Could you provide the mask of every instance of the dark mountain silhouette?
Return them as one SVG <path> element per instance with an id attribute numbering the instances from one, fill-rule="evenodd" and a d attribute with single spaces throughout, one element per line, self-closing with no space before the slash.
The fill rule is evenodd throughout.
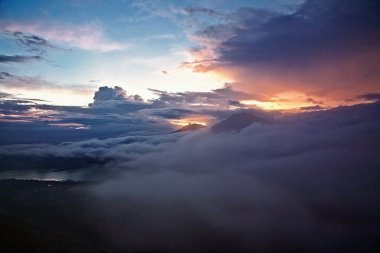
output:
<path id="1" fill-rule="evenodd" d="M 269 123 L 268 119 L 258 115 L 253 112 L 241 112 L 236 114 L 235 114 L 217 124 L 216 124 L 211 128 L 211 132 L 216 133 L 234 132 L 238 132 L 247 127 L 253 123 Z"/>

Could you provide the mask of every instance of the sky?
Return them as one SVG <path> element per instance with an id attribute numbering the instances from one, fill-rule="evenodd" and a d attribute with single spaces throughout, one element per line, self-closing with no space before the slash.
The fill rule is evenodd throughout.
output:
<path id="1" fill-rule="evenodd" d="M 196 1 L 84 1 L 63 1 L 1 1 L 1 27 L 2 31 L 0 45 L 1 53 L 6 56 L 18 55 L 33 57 L 22 63 L 2 60 L 1 66 L 3 70 L 27 78 L 35 78 L 34 82 L 45 81 L 60 87 L 60 96 L 54 96 L 47 86 L 41 90 L 23 88 L 22 95 L 45 99 L 57 104 L 74 105 L 87 105 L 92 99 L 91 94 L 99 85 L 119 85 L 131 93 L 140 95 L 147 99 L 154 95 L 146 89 L 152 88 L 170 91 L 205 91 L 221 86 L 228 81 L 227 77 L 195 73 L 190 69 L 182 68 L 180 63 L 194 60 L 188 50 L 197 44 L 191 37 L 193 32 L 203 26 L 221 21 L 221 17 L 208 14 L 202 11 L 188 12 L 185 8 L 198 8 L 199 3 L 203 8 L 216 8 L 221 12 L 229 12 L 231 7 L 235 9 L 245 6 L 259 8 L 286 9 L 286 5 L 275 1 L 246 1 L 233 3 L 229 1 L 213 1 L 200 3 Z M 37 36 L 45 41 L 36 41 L 30 43 L 22 36 Z"/>
<path id="2" fill-rule="evenodd" d="M 119 251 L 156 252 L 210 252 L 207 244 L 218 253 L 232 248 L 234 252 L 300 252 L 377 252 L 380 208 L 379 204 L 380 106 L 380 2 L 376 0 L 229 0 L 170 1 L 166 0 L 98 0 L 36 1 L 0 0 L 0 178 L 65 181 L 69 180 L 98 182 L 90 189 L 96 208 L 90 208 L 92 214 L 100 215 L 104 221 L 102 228 L 93 228 Z"/>
<path id="3" fill-rule="evenodd" d="M 231 83 L 239 90 L 253 93 L 246 103 L 268 108 L 283 109 L 306 105 L 308 97 L 332 106 L 346 103 L 357 95 L 379 91 L 376 83 L 379 78 L 376 72 L 378 55 L 376 45 L 378 41 L 377 17 L 370 6 L 352 1 L 341 6 L 348 16 L 338 12 L 330 15 L 323 5 L 333 5 L 328 1 L 302 6 L 301 0 L 277 1 L 139 1 L 48 1 L 3 1 L 0 6 L 1 30 L 0 46 L 2 57 L 1 70 L 16 77 L 1 83 L 3 92 L 17 93 L 21 96 L 47 100 L 51 104 L 84 106 L 92 101 L 92 95 L 99 86 L 118 85 L 132 94 L 138 94 L 147 100 L 155 97 L 149 89 L 157 89 L 170 92 L 189 91 L 208 91 Z M 329 18 L 337 20 L 332 27 L 328 25 Z M 365 15 L 367 20 L 360 22 L 360 15 Z M 318 16 L 320 11 L 326 11 L 325 17 Z M 349 13 L 352 6 L 356 13 Z M 280 100 L 292 100 L 286 104 Z M 302 15 L 309 15 L 307 21 Z M 358 10 L 355 5 L 362 5 Z"/>

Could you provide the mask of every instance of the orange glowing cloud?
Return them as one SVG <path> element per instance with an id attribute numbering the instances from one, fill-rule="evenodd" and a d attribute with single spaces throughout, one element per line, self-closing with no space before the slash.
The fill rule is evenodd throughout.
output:
<path id="1" fill-rule="evenodd" d="M 276 66 L 240 66 L 226 65 L 214 66 L 213 71 L 225 76 L 230 79 L 235 80 L 234 87 L 242 90 L 248 93 L 263 93 L 270 97 L 280 96 L 284 93 L 297 93 L 296 99 L 301 94 L 306 97 L 311 97 L 315 99 L 331 105 L 346 104 L 348 99 L 353 98 L 361 94 L 370 93 L 376 93 L 380 92 L 380 72 L 375 70 L 380 69 L 380 54 L 374 52 L 362 55 L 355 55 L 345 58 L 332 59 L 327 58 L 317 60 L 315 65 L 307 66 L 299 70 L 283 68 L 276 68 Z M 288 95 L 287 99 L 291 99 Z"/>
<path id="2" fill-rule="evenodd" d="M 208 116 L 202 115 L 194 115 L 196 116 L 185 117 L 187 118 L 175 119 L 169 120 L 170 123 L 175 126 L 185 126 L 191 124 L 199 124 L 205 126 L 209 125 L 209 124 L 213 119 L 213 118 Z"/>
<path id="3" fill-rule="evenodd" d="M 233 80 L 234 88 L 253 94 L 262 94 L 265 99 L 255 104 L 260 106 L 287 109 L 315 105 L 306 99 L 321 101 L 326 106 L 334 106 L 353 103 L 351 99 L 367 93 L 380 93 L 380 34 L 377 21 L 378 15 L 373 7 L 379 5 L 373 1 L 364 2 L 357 0 L 344 1 L 332 0 L 321 2 L 314 0 L 309 0 L 297 8 L 292 15 L 276 13 L 269 17 L 265 16 L 262 23 L 253 18 L 260 15 L 257 10 L 248 10 L 244 13 L 235 13 L 236 20 L 219 26 L 224 27 L 234 35 L 225 37 L 219 35 L 219 30 L 205 29 L 198 33 L 198 37 L 205 36 L 204 40 L 196 38 L 200 48 L 190 51 L 194 60 L 186 65 L 194 71 L 221 75 L 228 79 Z M 210 57 L 215 60 L 209 61 Z"/>

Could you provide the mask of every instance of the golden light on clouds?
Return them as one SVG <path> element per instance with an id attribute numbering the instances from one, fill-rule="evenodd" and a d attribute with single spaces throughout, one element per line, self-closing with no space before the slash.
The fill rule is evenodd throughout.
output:
<path id="1" fill-rule="evenodd" d="M 24 99 L 32 98 L 42 100 L 41 103 L 46 104 L 50 104 L 66 106 L 70 106 L 74 105 L 81 106 L 86 106 L 92 102 L 93 93 L 83 92 L 67 89 L 61 89 L 57 90 L 53 89 L 31 90 L 25 90 L 19 89 L 18 92 L 20 93 L 19 98 L 26 98 Z M 35 102 L 40 103 L 39 100 Z"/>
<path id="2" fill-rule="evenodd" d="M 169 123 L 175 126 L 180 127 L 186 126 L 190 124 L 200 124 L 204 126 L 206 126 L 211 122 L 211 118 L 206 116 L 191 116 L 193 117 L 189 117 L 180 119 L 175 119 L 169 120 Z"/>
<path id="3" fill-rule="evenodd" d="M 312 99 L 307 97 L 305 94 L 297 92 L 285 92 L 272 96 L 268 101 L 248 100 L 244 100 L 240 101 L 242 104 L 250 106 L 253 105 L 265 110 L 298 110 L 303 107 L 315 106 L 318 102 Z"/>

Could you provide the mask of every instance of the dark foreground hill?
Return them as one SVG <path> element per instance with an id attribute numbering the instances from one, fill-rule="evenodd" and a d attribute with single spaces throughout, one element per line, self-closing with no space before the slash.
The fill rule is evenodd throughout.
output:
<path id="1" fill-rule="evenodd" d="M 86 193 L 87 183 L 22 180 L 0 180 L 0 235 L 1 239 L 0 248 L 0 252 L 103 252 L 102 247 L 105 247 L 99 243 L 99 236 L 92 227 L 92 223 L 96 223 L 96 219 L 88 215 L 88 207 L 91 206 L 91 195 Z"/>

